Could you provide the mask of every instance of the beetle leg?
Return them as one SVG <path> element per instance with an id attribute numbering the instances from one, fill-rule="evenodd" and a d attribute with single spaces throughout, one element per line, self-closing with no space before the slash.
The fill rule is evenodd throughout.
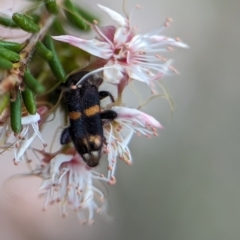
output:
<path id="1" fill-rule="evenodd" d="M 60 142 L 62 145 L 67 144 L 71 141 L 70 130 L 69 132 L 69 127 L 68 127 L 64 129 L 62 133 L 60 138 Z"/>
<path id="2" fill-rule="evenodd" d="M 105 97 L 109 96 L 109 97 L 113 103 L 114 101 L 115 103 L 115 100 L 113 96 L 110 92 L 106 91 L 99 91 L 99 96 L 100 100 L 104 99 Z"/>
<path id="3" fill-rule="evenodd" d="M 102 119 L 114 120 L 117 116 L 117 113 L 115 111 L 111 110 L 106 110 L 100 113 L 101 120 Z"/>

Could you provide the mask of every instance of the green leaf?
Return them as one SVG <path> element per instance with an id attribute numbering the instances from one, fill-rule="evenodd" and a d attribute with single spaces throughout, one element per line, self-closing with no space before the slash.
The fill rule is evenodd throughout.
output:
<path id="1" fill-rule="evenodd" d="M 28 112 L 33 115 L 34 113 L 35 115 L 37 110 L 35 101 L 34 96 L 31 90 L 26 86 L 25 87 L 24 91 L 22 91 L 22 96 L 23 102 Z"/>
<path id="2" fill-rule="evenodd" d="M 12 17 L 13 21 L 22 29 L 28 32 L 35 33 L 39 31 L 40 29 L 40 27 L 34 22 L 33 18 L 30 17 L 26 15 L 17 13 L 14 13 Z"/>
<path id="3" fill-rule="evenodd" d="M 5 58 L 5 59 L 10 61 L 12 62 L 16 62 L 20 61 L 20 57 L 18 53 L 15 52 L 0 46 L 0 57 Z"/>
<path id="4" fill-rule="evenodd" d="M 0 25 L 1 25 L 12 28 L 19 28 L 19 27 L 12 19 L 3 17 L 0 16 Z"/>
<path id="5" fill-rule="evenodd" d="M 62 65 L 55 50 L 54 44 L 52 38 L 48 35 L 44 37 L 44 42 L 47 48 L 52 52 L 53 56 L 53 57 L 48 63 L 54 75 L 59 81 L 64 82 L 66 81 L 66 74 Z"/>
<path id="6" fill-rule="evenodd" d="M 4 58 L 0 57 L 0 69 L 9 70 L 13 68 L 13 66 L 12 62 L 11 62 Z"/>
<path id="7" fill-rule="evenodd" d="M 89 28 L 88 24 L 84 21 L 84 18 L 80 16 L 78 12 L 76 10 L 76 6 L 72 4 L 73 3 L 69 0 L 65 0 L 63 4 L 66 9 L 64 10 L 66 17 L 71 24 L 73 26 L 81 30 L 88 30 Z"/>
<path id="8" fill-rule="evenodd" d="M 46 47 L 42 42 L 38 42 L 36 45 L 36 53 L 43 59 L 47 61 L 51 60 L 53 58 L 53 54 L 52 51 L 51 51 L 48 49 Z"/>
<path id="9" fill-rule="evenodd" d="M 54 14 L 58 14 L 58 8 L 57 4 L 55 0 L 44 0 L 45 4 L 45 6 L 48 12 Z"/>
<path id="10" fill-rule="evenodd" d="M 23 79 L 24 79 L 24 83 L 35 93 L 42 93 L 46 90 L 45 89 L 42 84 L 38 82 L 36 78 L 32 75 L 29 69 L 25 69 L 27 70 L 25 71 Z"/>
<path id="11" fill-rule="evenodd" d="M 0 46 L 13 51 L 19 53 L 22 49 L 24 46 L 24 44 L 21 44 L 13 42 L 4 41 L 0 40 Z"/>
<path id="12" fill-rule="evenodd" d="M 17 93 L 15 101 L 11 101 L 10 108 L 10 117 L 11 127 L 14 133 L 19 133 L 21 130 L 21 96 L 19 92 L 20 91 L 15 92 Z"/>
<path id="13" fill-rule="evenodd" d="M 6 93 L 0 96 L 0 114 L 2 114 L 3 110 L 7 107 L 10 101 L 10 94 L 8 93 Z"/>

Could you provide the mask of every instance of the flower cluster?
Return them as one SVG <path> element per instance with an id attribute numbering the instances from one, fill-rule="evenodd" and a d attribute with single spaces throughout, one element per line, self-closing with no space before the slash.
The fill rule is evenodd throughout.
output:
<path id="1" fill-rule="evenodd" d="M 172 46 L 185 48 L 189 47 L 178 39 L 180 38 L 175 39 L 160 35 L 163 29 L 168 26 L 171 21 L 170 17 L 166 20 L 162 27 L 145 34 L 139 34 L 135 33 L 135 29 L 129 18 L 125 18 L 116 12 L 104 6 L 98 5 L 101 9 L 109 15 L 118 25 L 117 27 L 113 26 L 98 27 L 97 23 L 92 26 L 98 36 L 91 40 L 87 40 L 68 35 L 58 36 L 53 36 L 54 39 L 59 41 L 66 42 L 87 52 L 103 60 L 101 63 L 103 65 L 95 71 L 103 71 L 104 79 L 110 83 L 117 85 L 121 92 L 131 79 L 147 83 L 150 87 L 153 82 L 162 78 L 163 76 L 176 71 L 171 65 L 171 61 L 160 55 L 161 52 L 172 50 Z"/>
<path id="2" fill-rule="evenodd" d="M 62 149 L 56 153 L 52 153 L 41 152 L 44 157 L 41 159 L 40 164 L 33 172 L 34 175 L 40 176 L 44 180 L 39 190 L 43 191 L 40 195 L 45 197 L 43 210 L 46 210 L 49 204 L 58 203 L 61 205 L 61 211 L 64 218 L 67 214 L 65 205 L 70 204 L 78 214 L 79 220 L 83 223 L 87 222 L 92 223 L 93 221 L 94 211 L 100 212 L 102 207 L 104 208 L 104 193 L 94 186 L 93 183 L 95 176 L 94 172 L 89 169 L 75 149 L 70 147 L 68 148 Z M 83 214 L 85 210 L 88 211 L 88 216 Z"/>
<path id="3" fill-rule="evenodd" d="M 130 108 L 125 105 L 122 93 L 127 86 L 134 80 L 146 83 L 150 90 L 155 94 L 155 83 L 164 76 L 177 72 L 171 65 L 171 61 L 160 55 L 163 51 L 168 51 L 175 47 L 187 48 L 187 46 L 178 39 L 170 38 L 159 34 L 172 22 L 169 17 L 160 28 L 144 34 L 137 33 L 136 28 L 132 25 L 131 17 L 125 17 L 108 8 L 98 4 L 99 8 L 109 15 L 116 25 L 99 26 L 97 21 L 86 20 L 87 24 L 95 31 L 96 37 L 90 40 L 84 39 L 69 35 L 46 36 L 43 42 L 38 42 L 47 31 L 47 26 L 51 26 L 56 9 L 52 8 L 54 4 L 46 8 L 51 14 L 43 15 L 41 24 L 46 27 L 41 29 L 39 34 L 32 34 L 23 45 L 19 46 L 20 55 L 12 58 L 13 65 L 8 65 L 5 60 L 6 67 L 0 87 L 0 138 L 0 144 L 4 150 L 13 148 L 15 164 L 28 160 L 27 153 L 31 150 L 41 154 L 38 164 L 30 174 L 42 178 L 42 184 L 40 188 L 41 194 L 45 199 L 43 209 L 46 210 L 48 206 L 54 203 L 60 203 L 62 216 L 67 216 L 66 206 L 69 205 L 76 211 L 80 221 L 89 223 L 93 222 L 94 213 L 106 209 L 106 202 L 103 191 L 97 187 L 99 181 L 104 181 L 113 186 L 116 182 L 115 173 L 118 160 L 122 160 L 128 164 L 132 163 L 133 158 L 128 145 L 134 134 L 149 137 L 158 135 L 157 130 L 163 128 L 161 124 L 153 117 L 135 108 Z M 98 173 L 97 168 L 89 167 L 81 152 L 73 146 L 71 139 L 67 135 L 67 140 L 59 150 L 53 153 L 44 151 L 47 145 L 42 136 L 40 125 L 46 123 L 47 116 L 56 110 L 65 90 L 58 88 L 59 82 L 50 83 L 49 78 L 45 78 L 45 68 L 39 69 L 38 60 L 34 61 L 30 72 L 27 65 L 34 50 L 44 59 L 48 62 L 50 68 L 55 77 L 63 82 L 67 79 L 61 64 L 62 59 L 58 58 L 57 51 L 64 55 L 62 49 L 55 50 L 53 39 L 62 42 L 66 42 L 96 57 L 86 67 L 80 70 L 88 72 L 78 79 L 70 88 L 77 91 L 91 77 L 102 73 L 104 81 L 114 86 L 117 91 L 117 99 L 107 106 L 95 106 L 81 113 L 71 110 L 69 115 L 71 120 L 80 119 L 82 114 L 91 116 L 97 113 L 102 114 L 106 109 L 116 114 L 113 120 L 102 120 L 103 139 L 100 143 L 96 141 L 101 147 L 99 151 L 102 157 L 106 156 L 108 163 L 106 174 Z M 74 22 L 78 16 L 69 17 L 74 11 L 69 1 L 65 1 L 70 11 L 64 14 L 77 26 L 82 25 L 78 22 Z M 34 101 L 33 93 L 42 93 L 43 97 L 38 99 L 42 106 L 35 111 L 36 106 L 29 104 Z M 38 136 L 44 147 L 33 148 L 33 143 Z M 40 82 L 31 75 L 34 71 L 39 74 Z M 22 103 L 24 104 L 16 113 L 12 110 Z M 48 87 L 47 91 L 43 93 L 41 83 Z M 57 95 L 59 96 L 57 102 L 52 101 Z M 45 98 L 49 93 L 53 94 L 49 98 Z M 22 98 L 13 98 L 21 94 Z M 92 153 L 87 153 L 86 157 L 90 157 Z M 84 143 L 87 139 L 79 139 Z M 29 30 L 35 31 L 30 25 Z M 78 58 L 73 54 L 72 59 Z"/>

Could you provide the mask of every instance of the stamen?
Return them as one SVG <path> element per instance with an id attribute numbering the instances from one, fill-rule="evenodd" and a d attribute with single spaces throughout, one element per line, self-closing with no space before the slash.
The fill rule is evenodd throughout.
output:
<path id="1" fill-rule="evenodd" d="M 116 183 L 116 178 L 113 176 L 111 176 L 109 182 L 107 182 L 111 185 L 115 185 Z"/>

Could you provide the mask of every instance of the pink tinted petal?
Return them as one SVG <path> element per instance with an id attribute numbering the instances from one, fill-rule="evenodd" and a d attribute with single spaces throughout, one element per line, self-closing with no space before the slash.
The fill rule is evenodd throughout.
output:
<path id="1" fill-rule="evenodd" d="M 37 109 L 37 113 L 39 114 L 41 119 L 39 120 L 38 124 L 40 125 L 45 121 L 44 117 L 45 117 L 48 111 L 48 108 L 46 106 L 42 106 Z"/>
<path id="2" fill-rule="evenodd" d="M 111 46 L 109 43 L 100 41 L 96 39 L 88 40 L 81 39 L 70 35 L 64 35 L 60 36 L 52 36 L 53 39 L 64 42 L 69 43 L 69 44 L 79 48 L 95 56 L 105 59 L 109 59 L 112 55 L 113 50 L 112 52 Z"/>
<path id="3" fill-rule="evenodd" d="M 125 18 L 118 13 L 110 9 L 99 4 L 97 4 L 99 8 L 100 8 L 110 16 L 111 18 L 122 26 L 127 26 L 127 22 Z"/>
<path id="4" fill-rule="evenodd" d="M 46 106 L 42 106 L 37 109 L 37 113 L 41 116 L 45 115 L 48 111 L 48 108 Z"/>
<path id="5" fill-rule="evenodd" d="M 115 31 L 116 33 L 116 27 L 112 26 L 106 26 L 104 27 L 98 27 L 101 32 L 112 42 L 113 42 Z M 105 40 L 102 38 L 101 36 L 101 40 Z"/>
<path id="6" fill-rule="evenodd" d="M 138 110 L 130 108 L 117 106 L 113 106 L 115 107 L 112 107 L 112 110 L 116 112 L 118 116 L 117 115 L 117 119 L 122 120 L 127 119 L 132 121 L 133 123 L 135 119 L 139 120 L 140 122 L 146 126 L 149 125 L 158 128 L 162 128 L 162 126 L 156 119 L 149 115 Z"/>

